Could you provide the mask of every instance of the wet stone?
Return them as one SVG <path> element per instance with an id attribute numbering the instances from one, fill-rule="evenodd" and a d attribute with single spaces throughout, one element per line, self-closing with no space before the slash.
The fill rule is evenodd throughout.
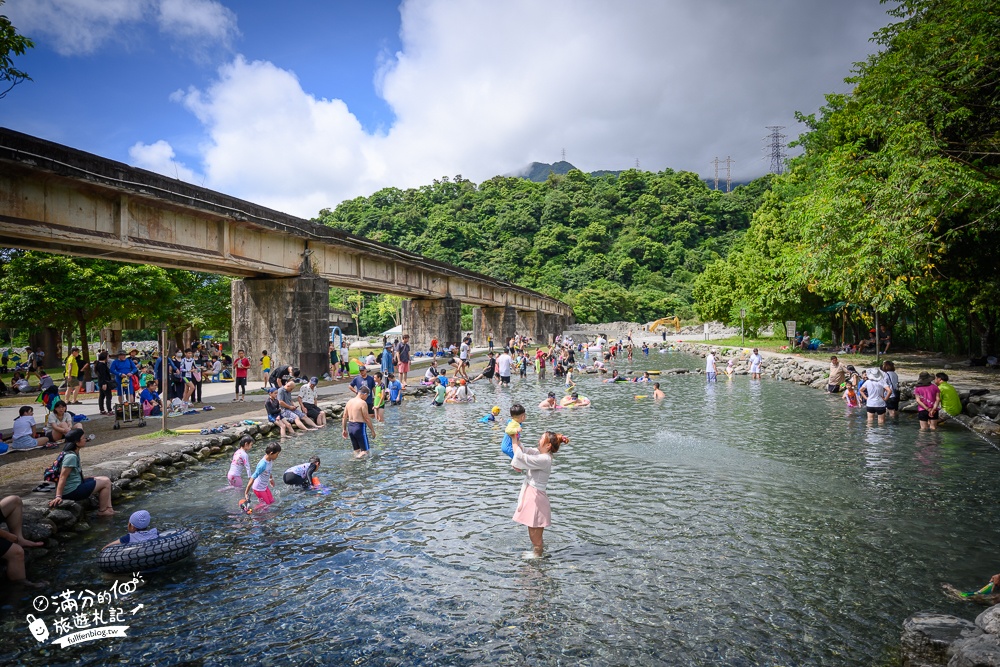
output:
<path id="1" fill-rule="evenodd" d="M 148 472 L 159 477 L 167 475 L 167 470 L 165 467 L 157 465 L 158 466 L 151 466 Z"/>
<path id="2" fill-rule="evenodd" d="M 63 526 L 74 523 L 77 515 L 64 509 L 56 508 L 52 508 L 49 512 L 47 517 L 58 526 Z"/>
<path id="3" fill-rule="evenodd" d="M 209 453 L 213 455 L 221 452 L 221 447 L 217 445 L 214 445 L 209 447 Z"/>
<path id="4" fill-rule="evenodd" d="M 132 482 L 130 486 L 130 490 L 142 490 L 147 489 L 150 485 L 149 481 L 144 479 L 140 479 Z"/>
<path id="5" fill-rule="evenodd" d="M 190 465 L 197 464 L 198 460 L 195 457 L 185 453 L 182 460 L 186 463 Z"/>
<path id="6" fill-rule="evenodd" d="M 158 478 L 155 474 L 148 472 L 141 474 L 141 479 L 147 482 L 155 481 Z M 139 488 L 143 487 L 137 487 L 134 482 L 131 487 L 132 489 Z"/>
<path id="7" fill-rule="evenodd" d="M 43 522 L 35 522 L 29 523 L 25 522 L 22 527 L 22 531 L 26 539 L 33 541 L 41 541 L 46 540 L 54 534 L 54 527 L 51 523 Z"/>
<path id="8" fill-rule="evenodd" d="M 91 527 L 88 523 L 82 521 L 77 523 L 73 527 L 73 531 L 79 533 L 89 531 Z"/>
<path id="9" fill-rule="evenodd" d="M 160 466 L 164 466 L 169 465 L 172 461 L 170 454 L 161 454 L 156 457 L 155 463 Z"/>

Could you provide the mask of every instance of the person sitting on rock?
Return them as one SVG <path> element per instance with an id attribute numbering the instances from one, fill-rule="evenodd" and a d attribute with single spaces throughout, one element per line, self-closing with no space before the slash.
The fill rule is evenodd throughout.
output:
<path id="1" fill-rule="evenodd" d="M 0 500 L 0 513 L 2 520 L 6 525 L 6 530 L 0 529 L 0 559 L 6 563 L 7 578 L 13 583 L 34 587 L 45 586 L 45 582 L 32 583 L 26 579 L 24 559 L 24 548 L 42 547 L 44 543 L 27 540 L 23 535 L 22 528 L 23 506 L 22 499 L 14 494 Z"/>
<path id="2" fill-rule="evenodd" d="M 111 498 L 111 481 L 107 476 L 83 478 L 79 449 L 84 446 L 85 441 L 82 429 L 75 429 L 66 435 L 66 444 L 63 449 L 65 453 L 61 463 L 55 498 L 49 502 L 49 507 L 58 507 L 64 500 L 81 501 L 87 499 L 96 492 L 99 500 L 98 516 L 110 516 L 114 514 Z"/>

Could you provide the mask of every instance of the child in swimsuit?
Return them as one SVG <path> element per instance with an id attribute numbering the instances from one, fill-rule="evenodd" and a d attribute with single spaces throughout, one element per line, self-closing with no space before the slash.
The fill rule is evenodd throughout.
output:
<path id="1" fill-rule="evenodd" d="M 298 486 L 307 489 L 313 487 L 313 476 L 320 466 L 320 458 L 313 456 L 309 462 L 294 466 L 285 471 L 283 478 L 284 483 L 288 485 Z"/>
<path id="2" fill-rule="evenodd" d="M 384 406 L 387 397 L 382 372 L 374 372 L 374 378 L 375 382 L 374 393 L 373 406 L 375 418 L 378 422 L 384 422 Z"/>
<path id="3" fill-rule="evenodd" d="M 521 424 L 526 419 L 526 412 L 524 407 L 519 404 L 513 404 L 510 409 L 511 418 L 505 428 L 505 434 L 502 441 L 501 450 L 507 456 L 512 459 L 514 454 L 514 442 L 520 442 Z"/>
<path id="4" fill-rule="evenodd" d="M 844 394 L 844 399 L 847 406 L 851 408 L 858 407 L 860 405 L 857 393 L 855 388 L 852 384 L 848 384 Z"/>
<path id="5" fill-rule="evenodd" d="M 253 436 L 246 435 L 241 438 L 237 449 L 233 456 L 230 468 L 227 476 L 230 486 L 236 488 L 242 487 L 241 466 L 245 469 L 248 477 L 251 477 L 251 471 L 248 453 L 251 448 L 254 441 Z"/>
<path id="6" fill-rule="evenodd" d="M 249 495 L 251 488 L 260 502 L 257 507 L 258 508 L 272 504 L 274 500 L 271 490 L 274 486 L 274 482 L 271 471 L 273 463 L 281 452 L 281 445 L 277 443 L 271 443 L 266 448 L 265 455 L 258 464 L 245 489 L 244 501 L 249 504 Z"/>

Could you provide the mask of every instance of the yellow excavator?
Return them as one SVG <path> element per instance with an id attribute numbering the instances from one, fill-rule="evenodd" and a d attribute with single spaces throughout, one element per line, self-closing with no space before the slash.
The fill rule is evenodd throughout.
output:
<path id="1" fill-rule="evenodd" d="M 679 318 L 675 316 L 671 317 L 670 316 L 656 320 L 649 324 L 647 328 L 649 332 L 654 332 L 661 326 L 665 326 L 672 323 L 676 333 L 680 333 L 680 322 Z"/>

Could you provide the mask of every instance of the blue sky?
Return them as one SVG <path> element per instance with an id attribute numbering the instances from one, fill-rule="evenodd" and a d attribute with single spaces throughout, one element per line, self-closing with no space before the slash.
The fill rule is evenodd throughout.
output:
<path id="1" fill-rule="evenodd" d="M 632 0 L 623 4 L 599 0 L 508 0 L 503 3 L 467 0 L 344 1 L 174 0 L 10 0 L 0 9 L 38 46 L 16 62 L 33 77 L 0 101 L 0 124 L 303 216 L 387 186 L 412 187 L 455 173 L 477 181 L 518 170 L 532 161 L 555 161 L 564 147 L 569 161 L 586 170 L 626 168 L 639 159 L 644 169 L 688 169 L 709 176 L 713 157 L 734 157 L 734 180 L 748 180 L 768 170 L 761 148 L 765 125 L 782 124 L 795 137 L 794 111 L 814 112 L 827 92 L 846 92 L 843 77 L 875 48 L 868 38 L 888 20 L 877 0 L 765 0 L 749 3 L 733 0 Z"/>

